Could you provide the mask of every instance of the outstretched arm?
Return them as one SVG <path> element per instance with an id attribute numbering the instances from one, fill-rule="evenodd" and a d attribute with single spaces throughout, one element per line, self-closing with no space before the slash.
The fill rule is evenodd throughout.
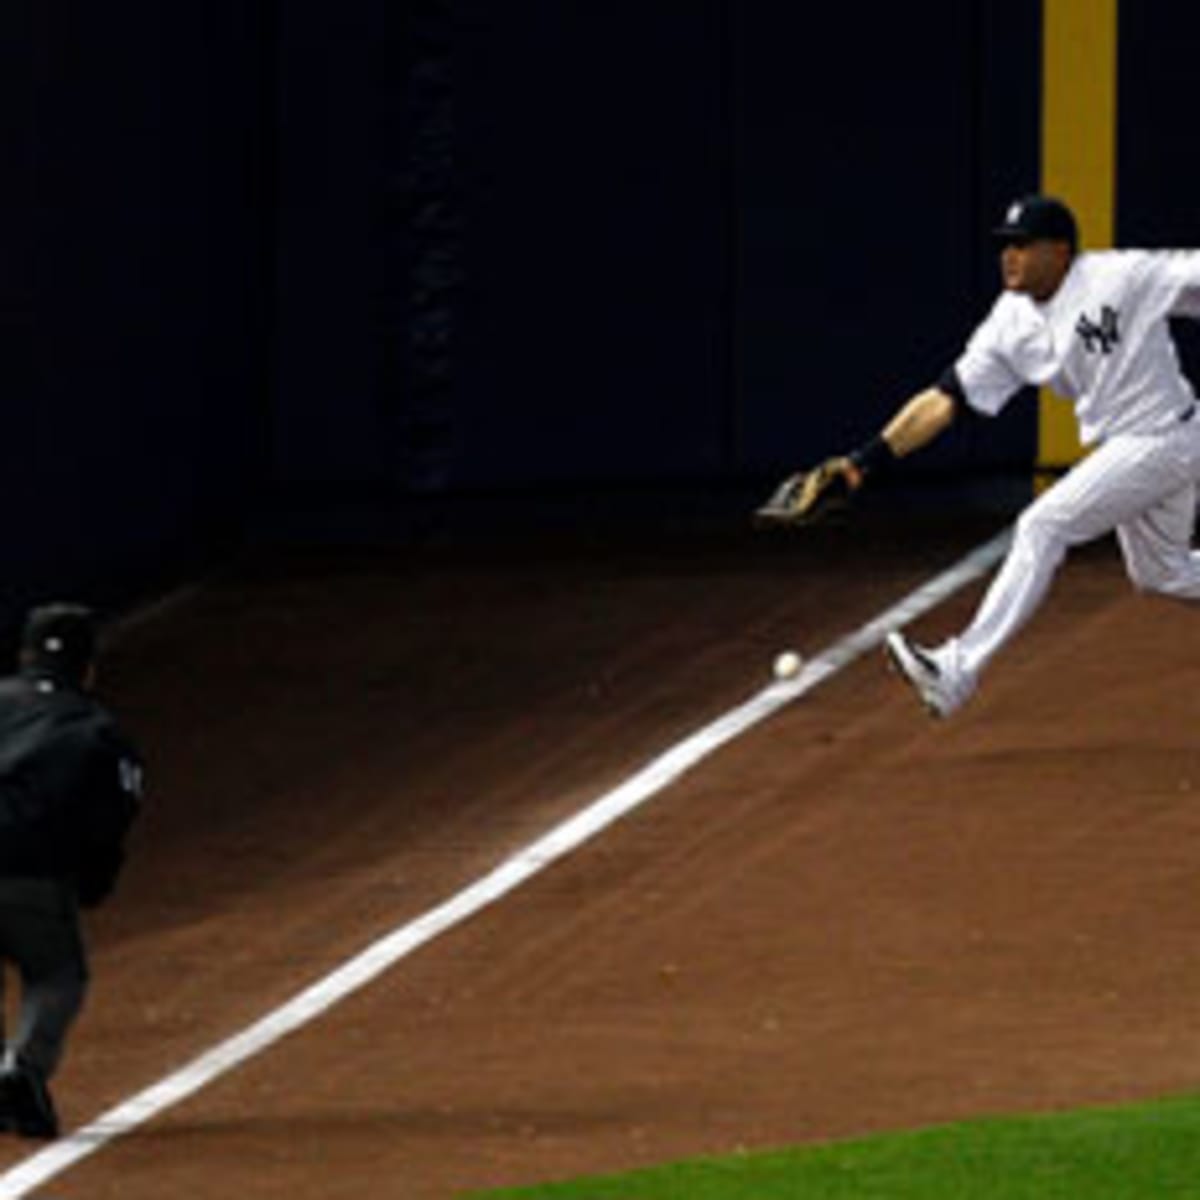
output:
<path id="1" fill-rule="evenodd" d="M 895 457 L 904 457 L 930 443 L 948 428 L 954 419 L 956 403 L 950 394 L 939 387 L 931 387 L 917 394 L 904 404 L 884 428 L 881 435 Z"/>
<path id="2" fill-rule="evenodd" d="M 763 525 L 803 525 L 818 520 L 831 510 L 842 506 L 873 472 L 923 447 L 940 435 L 953 421 L 957 403 L 952 393 L 939 385 L 928 388 L 909 399 L 895 414 L 881 432 L 860 448 L 847 455 L 827 459 L 815 468 L 789 476 L 756 512 L 756 520 Z"/>
<path id="3" fill-rule="evenodd" d="M 846 479 L 852 489 L 859 488 L 868 474 L 894 460 L 906 456 L 927 445 L 947 429 L 955 417 L 956 401 L 948 391 L 939 385 L 926 389 L 910 398 L 894 415 L 879 435 L 846 457 Z"/>

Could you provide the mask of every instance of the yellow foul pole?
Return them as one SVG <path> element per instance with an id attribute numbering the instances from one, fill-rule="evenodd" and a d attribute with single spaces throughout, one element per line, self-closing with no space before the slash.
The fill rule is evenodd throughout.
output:
<path id="1" fill-rule="evenodd" d="M 1086 248 L 1112 247 L 1115 221 L 1117 44 L 1118 0 L 1043 0 L 1042 123 L 1042 191 L 1066 200 L 1079 220 L 1082 245 Z M 1039 401 L 1038 470 L 1049 471 L 1068 465 L 1082 454 L 1069 404 L 1043 388 Z"/>

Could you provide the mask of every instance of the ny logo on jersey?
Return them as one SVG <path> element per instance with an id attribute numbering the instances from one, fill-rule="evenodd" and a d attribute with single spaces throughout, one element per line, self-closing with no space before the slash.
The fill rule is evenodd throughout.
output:
<path id="1" fill-rule="evenodd" d="M 1101 308 L 1099 322 L 1094 322 L 1085 314 L 1081 314 L 1075 330 L 1083 340 L 1087 351 L 1091 353 L 1099 352 L 1107 356 L 1120 341 L 1118 320 L 1120 314 L 1114 309 L 1106 305 Z"/>

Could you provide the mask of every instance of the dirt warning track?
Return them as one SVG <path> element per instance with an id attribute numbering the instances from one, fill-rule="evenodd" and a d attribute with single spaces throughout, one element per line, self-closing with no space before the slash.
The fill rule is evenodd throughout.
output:
<path id="1" fill-rule="evenodd" d="M 645 806 L 308 1025 L 45 1184 L 47 1196 L 453 1196 L 458 1191 L 997 1112 L 1048 1108 L 1189 1089 L 1200 1072 L 1189 1016 L 1200 973 L 1192 953 L 1200 765 L 1194 735 L 1200 664 L 1192 609 L 1134 597 L 1106 546 L 1071 560 L 1042 615 L 996 667 L 963 717 L 933 724 L 872 655 L 729 744 Z M 57 1088 L 65 1121 L 76 1128 L 253 1022 L 399 924 L 425 913 L 759 686 L 784 645 L 811 652 L 864 622 L 995 530 L 943 529 L 900 539 L 882 525 L 848 541 L 836 531 L 799 542 L 700 538 L 460 552 L 295 552 L 241 566 L 129 629 L 114 647 L 104 689 L 148 748 L 155 791 L 120 898 L 93 923 L 96 986 Z M 973 584 L 916 626 L 947 633 L 979 595 Z M 7 1163 L 30 1150 L 7 1142 Z"/>

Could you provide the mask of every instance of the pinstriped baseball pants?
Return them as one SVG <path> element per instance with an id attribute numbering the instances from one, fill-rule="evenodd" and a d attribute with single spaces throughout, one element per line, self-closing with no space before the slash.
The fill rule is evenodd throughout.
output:
<path id="1" fill-rule="evenodd" d="M 1012 546 L 968 628 L 953 642 L 957 666 L 974 678 L 1027 621 L 1043 600 L 1068 550 L 1115 531 L 1129 577 L 1139 590 L 1200 601 L 1200 556 L 1191 546 L 1200 473 L 1200 415 L 1152 435 L 1117 435 L 1098 447 L 1030 505 L 1017 521 Z"/>

